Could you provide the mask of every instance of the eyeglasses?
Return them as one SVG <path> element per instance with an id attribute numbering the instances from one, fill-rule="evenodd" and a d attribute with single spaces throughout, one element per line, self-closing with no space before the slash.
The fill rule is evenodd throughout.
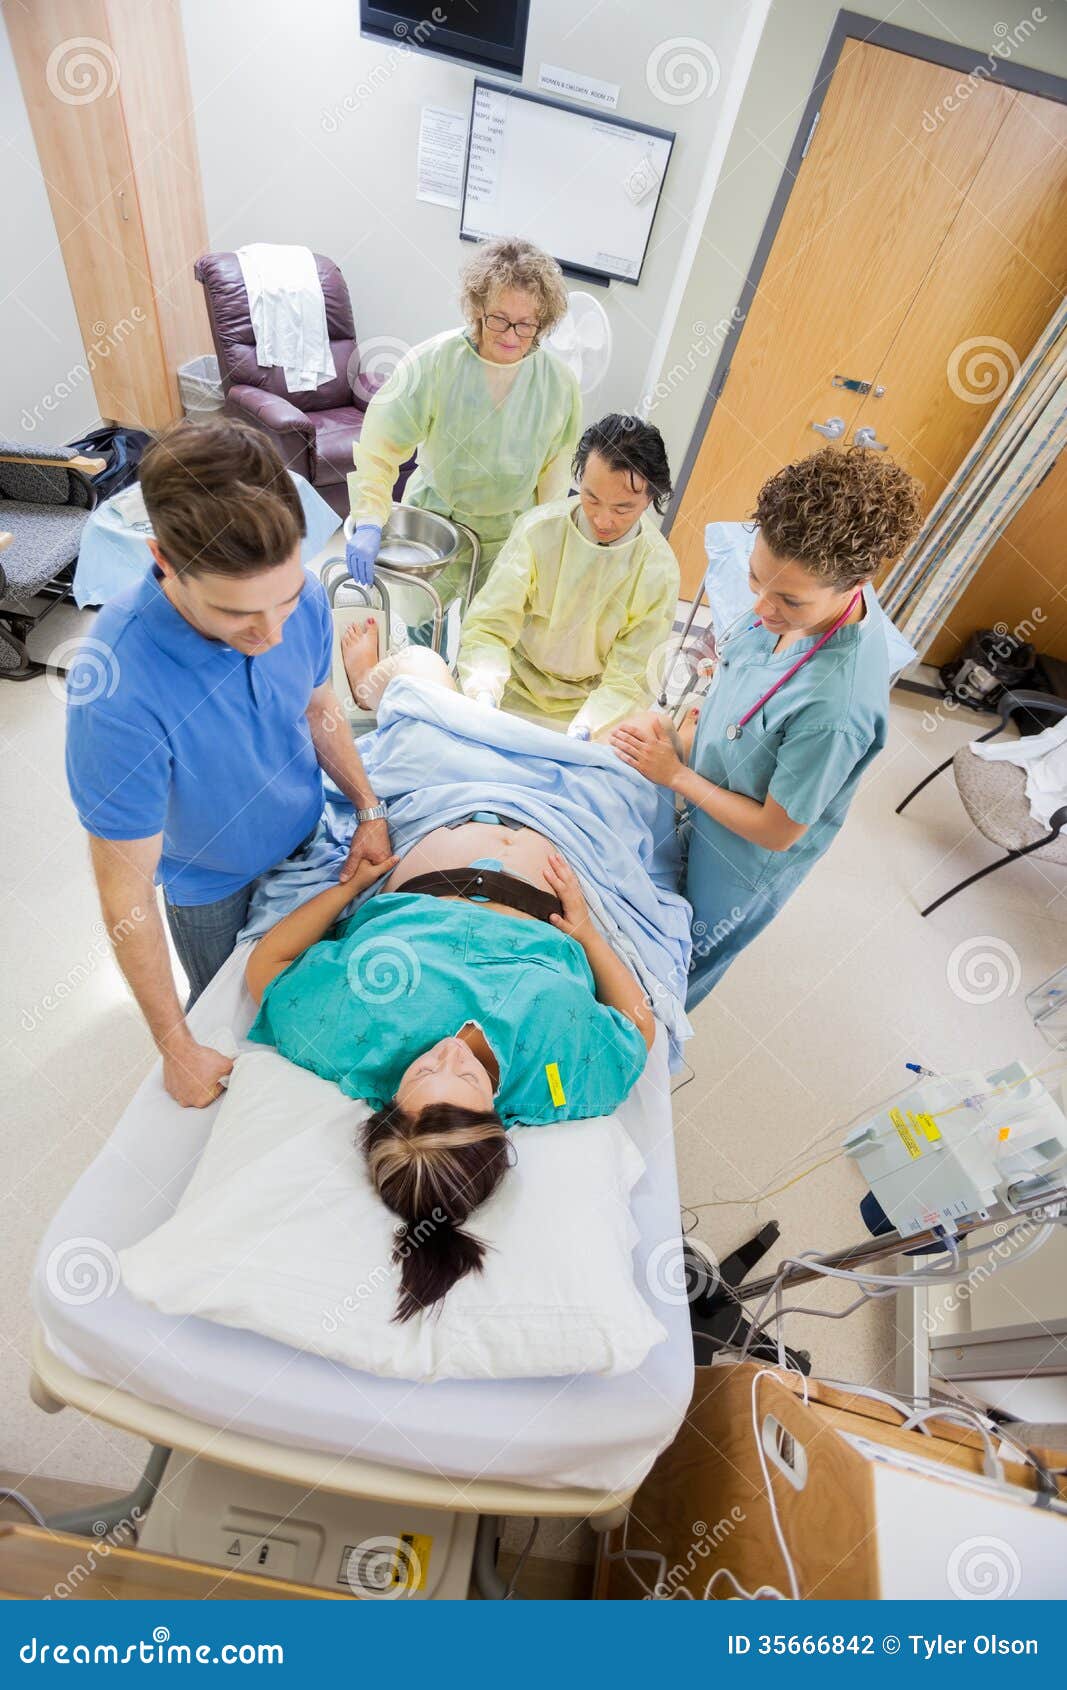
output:
<path id="1" fill-rule="evenodd" d="M 534 338 L 538 332 L 540 324 L 526 320 L 514 322 L 509 320 L 502 313 L 491 313 L 484 316 L 483 320 L 486 327 L 494 333 L 502 335 L 510 329 L 514 329 L 516 334 L 520 340 L 528 341 Z"/>

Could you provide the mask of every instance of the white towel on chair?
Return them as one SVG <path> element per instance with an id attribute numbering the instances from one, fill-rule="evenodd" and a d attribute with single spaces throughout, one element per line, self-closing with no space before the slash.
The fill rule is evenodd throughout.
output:
<path id="1" fill-rule="evenodd" d="M 1026 792 L 1032 818 L 1043 826 L 1048 826 L 1052 815 L 1057 809 L 1067 804 L 1067 717 L 1037 735 L 1027 736 L 1000 744 L 972 744 L 971 749 L 978 756 L 986 760 L 1012 762 L 1026 771 Z"/>
<path id="2" fill-rule="evenodd" d="M 305 246 L 256 243 L 236 249 L 247 291 L 259 366 L 282 367 L 287 388 L 292 393 L 316 389 L 336 374 L 328 336 L 325 303 L 313 253 Z"/>

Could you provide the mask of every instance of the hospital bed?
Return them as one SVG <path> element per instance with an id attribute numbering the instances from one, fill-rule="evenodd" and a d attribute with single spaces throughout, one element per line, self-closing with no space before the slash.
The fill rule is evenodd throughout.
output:
<path id="1" fill-rule="evenodd" d="M 68 1406 L 147 1440 L 154 1447 L 141 1483 L 129 1496 L 52 1520 L 54 1527 L 100 1533 L 124 1518 L 144 1518 L 138 1540 L 148 1548 L 361 1593 L 352 1547 L 369 1543 L 434 1544 L 428 1579 L 402 1593 L 420 1597 L 465 1596 L 473 1567 L 482 1595 L 504 1594 L 494 1563 L 499 1516 L 584 1517 L 603 1530 L 621 1521 L 630 1497 L 682 1421 L 693 1387 L 693 1349 L 686 1297 L 655 1298 L 651 1289 L 666 1242 L 679 1236 L 679 1206 L 671 1129 L 666 1038 L 661 1029 L 642 1079 L 618 1114 L 647 1164 L 632 1197 L 635 1283 L 668 1333 L 636 1371 L 622 1376 L 511 1380 L 448 1380 L 426 1385 L 356 1373 L 320 1356 L 202 1319 L 169 1317 L 131 1298 L 119 1276 L 116 1252 L 158 1227 L 174 1212 L 210 1132 L 216 1110 L 183 1110 L 164 1093 L 159 1066 L 147 1077 L 103 1149 L 60 1207 L 40 1246 L 33 1291 L 36 1313 L 31 1390 L 35 1403 L 52 1413 Z M 190 1014 L 193 1031 L 208 1043 L 230 1028 L 241 1047 L 254 1010 L 243 980 L 247 945 L 230 958 Z M 86 1292 L 61 1281 L 49 1264 L 74 1243 L 90 1265 Z"/>

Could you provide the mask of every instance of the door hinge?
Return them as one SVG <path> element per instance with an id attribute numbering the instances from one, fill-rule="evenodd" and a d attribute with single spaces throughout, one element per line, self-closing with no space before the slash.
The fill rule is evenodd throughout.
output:
<path id="1" fill-rule="evenodd" d="M 721 396 L 733 364 L 728 364 L 720 377 L 715 390 L 715 398 L 717 399 Z"/>
<path id="2" fill-rule="evenodd" d="M 821 117 L 821 108 L 816 111 L 807 135 L 800 157 L 800 162 L 803 162 L 807 155 Z"/>

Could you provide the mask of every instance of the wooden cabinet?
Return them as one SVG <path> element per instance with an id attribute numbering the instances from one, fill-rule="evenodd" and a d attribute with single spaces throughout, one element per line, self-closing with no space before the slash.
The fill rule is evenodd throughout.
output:
<path id="1" fill-rule="evenodd" d="M 987 1482 L 981 1436 L 950 1420 L 930 1420 L 929 1434 L 900 1428 L 901 1416 L 891 1407 L 849 1390 L 749 1363 L 725 1362 L 697 1369 L 694 1395 L 678 1437 L 661 1455 L 631 1502 L 627 1522 L 601 1539 L 595 1596 L 602 1599 L 727 1599 L 737 1594 L 728 1573 L 748 1592 L 769 1585 L 789 1596 L 791 1562 L 801 1598 L 858 1599 L 915 1595 L 921 1578 L 918 1532 L 934 1562 L 924 1597 L 1002 1593 L 967 1588 L 959 1553 L 996 1539 L 968 1538 L 967 1517 L 986 1518 L 986 1531 L 1026 1535 L 1027 1549 L 1019 1567 L 1020 1595 L 1063 1595 L 1067 1518 L 1025 1505 L 1036 1487 L 1035 1469 L 1021 1461 L 1005 1461 L 1001 1485 Z M 920 1503 L 908 1529 L 916 1543 L 911 1570 L 892 1549 L 900 1528 L 892 1475 L 910 1492 L 920 1491 Z M 1042 1449 L 1037 1452 L 1054 1471 L 1063 1465 L 1063 1452 Z M 1035 1547 L 1027 1525 L 1040 1513 L 1043 1538 Z M 1054 1593 L 1042 1576 L 1041 1563 L 1054 1568 Z M 937 1539 L 938 1524 L 948 1527 L 947 1542 Z M 1002 1543 L 1008 1561 L 1015 1560 L 1009 1541 Z"/>
<path id="2" fill-rule="evenodd" d="M 210 349 L 211 339 L 200 288 L 192 274 L 193 261 L 208 247 L 180 11 L 166 0 L 35 0 L 32 6 L 4 0 L 4 15 L 50 200 L 101 417 L 153 430 L 181 415 L 176 374 L 178 364 Z"/>

